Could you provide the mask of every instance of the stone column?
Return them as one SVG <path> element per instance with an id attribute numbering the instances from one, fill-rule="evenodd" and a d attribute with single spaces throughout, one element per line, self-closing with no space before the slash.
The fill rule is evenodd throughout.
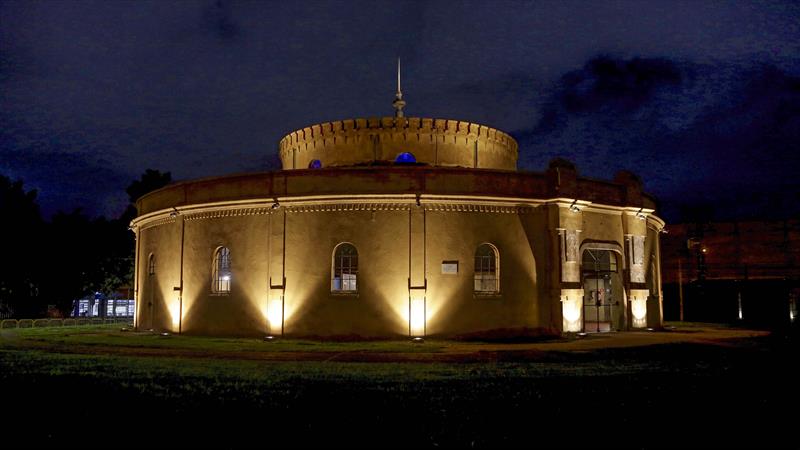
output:
<path id="1" fill-rule="evenodd" d="M 559 242 L 559 257 L 561 289 L 560 300 L 562 304 L 563 332 L 578 332 L 583 330 L 583 301 L 584 291 L 581 282 L 579 246 L 581 229 L 558 228 Z"/>
<path id="2" fill-rule="evenodd" d="M 629 211 L 623 215 L 625 233 L 625 257 L 628 268 L 627 299 L 626 311 L 628 315 L 628 326 L 632 328 L 645 328 L 647 324 L 647 302 L 650 292 L 646 284 L 645 248 L 646 230 L 646 224 L 640 213 Z"/>
<path id="3" fill-rule="evenodd" d="M 562 316 L 562 332 L 578 332 L 583 330 L 583 301 L 584 291 L 581 283 L 580 262 L 580 236 L 583 218 L 583 213 L 574 200 L 572 203 L 558 202 L 558 225 L 556 229 L 558 236 L 558 264 L 561 308 Z"/>
<path id="4" fill-rule="evenodd" d="M 562 322 L 562 332 L 577 332 L 583 330 L 583 299 L 584 291 L 581 282 L 579 249 L 580 245 L 580 232 L 582 228 L 583 218 L 582 208 L 591 202 L 579 200 L 577 171 L 574 165 L 568 161 L 557 158 L 551 161 L 545 174 L 549 194 L 554 200 L 556 214 L 552 218 L 551 225 L 557 232 L 557 245 L 553 248 L 555 264 L 553 268 L 559 275 L 557 292 L 560 297 Z"/>

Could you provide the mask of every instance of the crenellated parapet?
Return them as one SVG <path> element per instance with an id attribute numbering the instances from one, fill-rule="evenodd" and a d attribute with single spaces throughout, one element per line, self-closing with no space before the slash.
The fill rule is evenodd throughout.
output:
<path id="1" fill-rule="evenodd" d="M 393 161 L 400 153 L 411 152 L 418 162 L 434 166 L 438 166 L 516 170 L 518 147 L 516 141 L 506 133 L 484 125 L 455 120 L 424 118 L 384 117 L 382 118 L 356 119 L 321 123 L 300 129 L 286 135 L 279 143 L 279 153 L 284 169 L 306 169 L 311 161 L 318 160 L 326 167 L 365 165 L 379 161 Z"/>

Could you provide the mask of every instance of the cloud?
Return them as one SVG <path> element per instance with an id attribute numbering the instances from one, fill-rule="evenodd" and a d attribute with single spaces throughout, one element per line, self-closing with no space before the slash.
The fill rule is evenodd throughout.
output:
<path id="1" fill-rule="evenodd" d="M 736 61 L 708 64 L 660 59 L 635 58 L 624 60 L 602 57 L 592 59 L 579 70 L 568 72 L 552 85 L 543 102 L 545 106 L 534 126 L 513 134 L 520 144 L 520 166 L 540 170 L 551 158 L 562 156 L 574 161 L 582 175 L 608 180 L 619 169 L 631 170 L 644 178 L 646 190 L 662 198 L 667 219 L 675 219 L 683 205 L 713 203 L 719 218 L 783 215 L 800 212 L 795 193 L 800 191 L 800 147 L 800 78 L 781 68 L 768 64 Z M 770 202 L 786 205 L 782 208 L 769 207 Z"/>
<path id="2" fill-rule="evenodd" d="M 91 215 L 103 215 L 109 218 L 119 217 L 128 203 L 124 189 L 135 178 L 112 167 L 110 163 L 89 152 L 71 153 L 49 149 L 26 148 L 20 151 L 12 151 L 5 148 L 0 148 L 4 158 L 0 164 L 0 173 L 13 179 L 22 179 L 27 190 L 36 189 L 39 193 L 37 199 L 43 213 L 47 218 L 58 211 L 70 211 L 79 207 Z"/>
<path id="3" fill-rule="evenodd" d="M 596 111 L 608 108 L 624 111 L 636 110 L 647 102 L 660 87 L 679 85 L 682 81 L 683 77 L 677 65 L 672 61 L 662 58 L 636 58 L 625 60 L 604 56 L 600 56 L 587 62 L 582 69 L 570 72 L 562 76 L 560 83 L 559 101 L 567 111 L 575 113 Z"/>
<path id="4" fill-rule="evenodd" d="M 233 17 L 233 11 L 232 2 L 225 0 L 216 0 L 203 10 L 203 23 L 204 27 L 212 32 L 222 41 L 229 41 L 234 39 L 242 34 L 241 28 L 236 22 Z"/>

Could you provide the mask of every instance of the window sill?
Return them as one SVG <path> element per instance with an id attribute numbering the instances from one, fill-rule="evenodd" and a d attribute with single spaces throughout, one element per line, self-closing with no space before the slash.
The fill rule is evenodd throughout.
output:
<path id="1" fill-rule="evenodd" d="M 346 297 L 357 298 L 360 296 L 359 295 L 358 291 L 331 291 L 330 295 L 333 297 Z"/>
<path id="2" fill-rule="evenodd" d="M 498 292 L 474 292 L 473 294 L 473 298 L 478 299 L 486 299 L 488 300 L 495 299 L 499 300 L 503 298 L 502 294 Z"/>
<path id="3" fill-rule="evenodd" d="M 217 292 L 213 292 L 209 294 L 209 295 L 213 297 L 225 297 L 230 296 L 230 292 L 223 293 Z"/>

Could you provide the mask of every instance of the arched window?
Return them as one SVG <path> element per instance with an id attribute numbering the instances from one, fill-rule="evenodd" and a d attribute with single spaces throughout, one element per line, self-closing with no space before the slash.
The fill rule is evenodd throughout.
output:
<path id="1" fill-rule="evenodd" d="M 230 250 L 226 247 L 219 247 L 214 254 L 212 269 L 212 281 L 211 292 L 217 294 L 227 294 L 230 292 L 231 282 L 231 265 Z"/>
<path id="2" fill-rule="evenodd" d="M 395 163 L 404 164 L 413 164 L 417 162 L 415 157 L 412 153 L 408 152 L 403 152 L 398 155 L 395 160 Z"/>
<path id="3" fill-rule="evenodd" d="M 484 293 L 495 293 L 499 291 L 499 261 L 497 249 L 491 244 L 484 243 L 479 246 L 475 254 L 474 281 L 474 288 L 475 292 Z"/>
<path id="4" fill-rule="evenodd" d="M 357 292 L 358 259 L 358 254 L 356 249 L 352 244 L 346 243 L 341 243 L 334 248 L 331 288 L 332 292 Z"/>
<path id="5" fill-rule="evenodd" d="M 322 164 L 320 160 L 316 159 L 312 159 L 314 160 L 311 160 L 308 166 L 309 169 L 318 169 L 322 168 Z"/>
<path id="6" fill-rule="evenodd" d="M 616 255 L 614 252 L 607 250 L 602 250 L 588 249 L 584 251 L 582 259 L 582 267 L 584 271 L 597 272 L 617 272 L 617 260 Z"/>
<path id="7" fill-rule="evenodd" d="M 155 273 L 155 256 L 152 252 L 149 256 L 148 261 L 148 275 L 154 275 Z"/>

